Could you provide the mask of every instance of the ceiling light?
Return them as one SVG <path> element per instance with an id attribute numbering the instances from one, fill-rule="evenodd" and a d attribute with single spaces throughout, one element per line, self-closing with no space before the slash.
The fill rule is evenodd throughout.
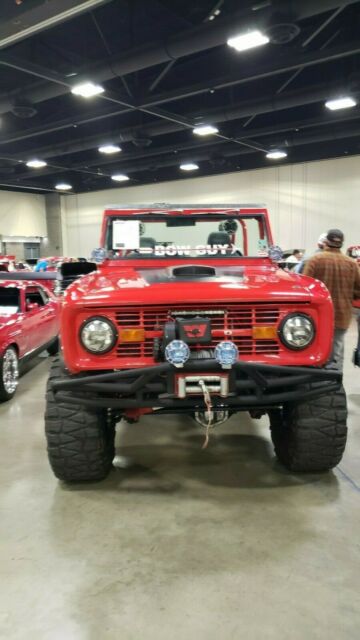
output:
<path id="1" fill-rule="evenodd" d="M 227 40 L 227 44 L 231 47 L 236 49 L 239 52 L 267 44 L 269 42 L 269 38 L 259 30 L 255 30 L 253 31 L 236 36 Z"/>
<path id="2" fill-rule="evenodd" d="M 350 96 L 343 96 L 345 97 L 340 97 L 335 99 L 329 100 L 325 103 L 325 105 L 328 109 L 333 111 L 336 110 L 344 109 L 349 108 L 356 106 L 357 103 L 355 99 Z"/>
<path id="3" fill-rule="evenodd" d="M 33 159 L 26 162 L 26 166 L 30 168 L 36 168 L 36 169 L 45 167 L 47 164 L 45 161 L 37 159 Z"/>
<path id="4" fill-rule="evenodd" d="M 127 175 L 123 174 L 115 174 L 111 176 L 111 179 L 115 181 L 122 182 L 127 181 L 130 179 Z"/>
<path id="5" fill-rule="evenodd" d="M 266 154 L 266 158 L 271 159 L 277 160 L 280 159 L 287 157 L 287 153 L 286 152 L 282 150 L 275 149 L 270 151 Z"/>
<path id="6" fill-rule="evenodd" d="M 180 169 L 184 171 L 189 171 L 198 170 L 199 168 L 199 166 L 195 163 L 184 163 L 180 165 Z"/>
<path id="7" fill-rule="evenodd" d="M 100 94 L 104 92 L 104 88 L 91 82 L 86 82 L 75 85 L 71 90 L 72 94 L 81 96 L 85 98 L 89 98 Z"/>
<path id="8" fill-rule="evenodd" d="M 99 147 L 98 150 L 101 153 L 108 154 L 112 154 L 117 153 L 121 151 L 121 147 L 117 145 L 111 144 L 106 144 Z"/>
<path id="9" fill-rule="evenodd" d="M 64 191 L 71 190 L 73 186 L 67 183 L 59 183 L 54 187 L 58 190 Z"/>
<path id="10" fill-rule="evenodd" d="M 218 133 L 219 130 L 214 126 L 212 125 L 198 125 L 200 126 L 196 126 L 193 130 L 193 133 L 200 136 L 205 136 Z"/>

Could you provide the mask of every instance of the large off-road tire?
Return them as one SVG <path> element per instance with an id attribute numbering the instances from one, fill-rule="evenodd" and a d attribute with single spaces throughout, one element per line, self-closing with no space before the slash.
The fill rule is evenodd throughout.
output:
<path id="1" fill-rule="evenodd" d="M 57 336 L 52 343 L 47 347 L 48 354 L 51 356 L 55 356 L 58 353 L 59 349 L 59 339 Z"/>
<path id="2" fill-rule="evenodd" d="M 45 428 L 49 461 L 56 477 L 66 482 L 97 481 L 104 479 L 111 469 L 114 456 L 115 423 L 105 410 L 89 410 L 82 406 L 58 402 L 52 390 L 51 382 L 69 377 L 59 356 L 52 362 L 47 388 L 46 401 Z"/>
<path id="3" fill-rule="evenodd" d="M 14 396 L 17 388 L 19 376 L 19 367 L 18 354 L 14 346 L 8 346 L 0 358 L 0 402 L 8 401 Z"/>
<path id="4" fill-rule="evenodd" d="M 289 470 L 299 472 L 322 472 L 330 470 L 340 462 L 345 448 L 347 435 L 347 406 L 345 390 L 342 388 L 337 391 L 317 398 L 294 403 L 289 403 L 282 409 L 269 411 L 271 435 L 277 457 Z"/>

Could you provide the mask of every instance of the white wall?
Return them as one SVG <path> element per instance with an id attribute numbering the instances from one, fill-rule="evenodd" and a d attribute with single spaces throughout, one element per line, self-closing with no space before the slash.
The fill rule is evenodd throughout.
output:
<path id="1" fill-rule="evenodd" d="M 293 165 L 271 167 L 263 169 L 133 187 L 126 187 L 72 196 L 62 196 L 62 217 L 65 254 L 89 256 L 92 248 L 98 246 L 103 208 L 108 204 L 147 203 L 159 202 L 196 204 L 201 203 L 265 203 L 270 212 L 275 241 L 284 248 L 312 248 L 321 233 L 332 227 L 339 227 L 344 231 L 348 243 L 360 244 L 360 156 Z"/>
<path id="2" fill-rule="evenodd" d="M 5 191 L 0 191 L 0 235 L 9 236 L 47 236 L 46 224 L 45 199 L 42 195 Z"/>

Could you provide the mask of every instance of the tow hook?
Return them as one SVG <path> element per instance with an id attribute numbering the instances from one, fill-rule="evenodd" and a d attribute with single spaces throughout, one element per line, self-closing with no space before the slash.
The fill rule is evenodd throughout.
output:
<path id="1" fill-rule="evenodd" d="M 214 411 L 213 408 L 210 390 L 203 379 L 199 379 L 198 384 L 203 393 L 205 406 L 206 406 L 206 411 L 202 412 L 195 412 L 195 420 L 206 429 L 205 439 L 202 448 L 203 449 L 207 448 L 210 436 L 210 429 L 223 422 L 228 418 L 228 411 Z"/>
<path id="2" fill-rule="evenodd" d="M 211 427 L 215 427 L 226 422 L 229 418 L 229 411 L 211 411 L 210 413 Z M 195 412 L 194 418 L 197 423 L 201 426 L 205 428 L 207 427 L 209 420 L 208 411 L 203 412 Z"/>

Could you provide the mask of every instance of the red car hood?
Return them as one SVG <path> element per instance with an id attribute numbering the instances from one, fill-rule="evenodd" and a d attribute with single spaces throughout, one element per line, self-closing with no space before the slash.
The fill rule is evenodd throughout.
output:
<path id="1" fill-rule="evenodd" d="M 206 276 L 195 274 L 173 274 L 173 268 L 147 269 L 140 268 L 134 269 L 103 269 L 82 278 L 70 287 L 66 295 L 67 300 L 84 304 L 112 305 L 117 304 L 148 304 L 192 302 L 236 301 L 241 300 L 247 301 L 306 302 L 311 300 L 315 284 L 313 279 L 286 272 L 273 266 L 255 266 L 251 265 L 223 266 L 216 265 L 214 274 Z M 191 265 L 181 265 L 187 267 Z"/>

